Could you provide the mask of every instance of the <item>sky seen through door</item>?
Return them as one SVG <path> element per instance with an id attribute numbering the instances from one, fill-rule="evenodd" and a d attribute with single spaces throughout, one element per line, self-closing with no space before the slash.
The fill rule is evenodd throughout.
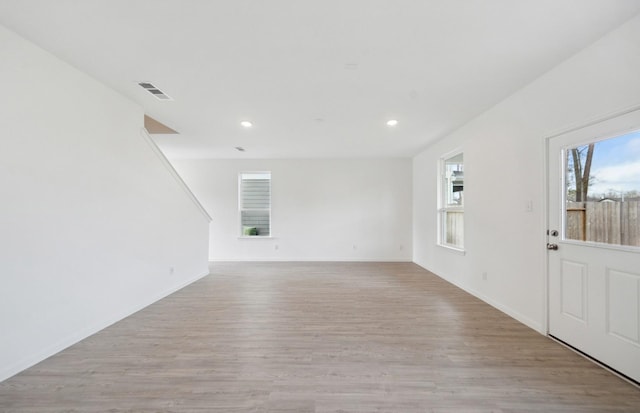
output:
<path id="1" fill-rule="evenodd" d="M 590 198 L 603 198 L 613 196 L 617 198 L 631 196 L 633 191 L 637 191 L 634 197 L 640 196 L 640 130 L 620 136 L 596 142 L 593 157 L 591 169 L 591 180 L 589 191 Z"/>

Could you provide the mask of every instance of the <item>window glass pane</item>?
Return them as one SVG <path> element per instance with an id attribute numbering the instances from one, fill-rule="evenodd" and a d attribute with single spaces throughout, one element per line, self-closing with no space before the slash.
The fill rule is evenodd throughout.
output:
<path id="1" fill-rule="evenodd" d="M 463 248 L 464 234 L 463 230 L 464 226 L 464 215 L 463 211 L 457 211 L 445 210 L 443 213 L 443 238 L 444 244 L 460 248 Z"/>
<path id="2" fill-rule="evenodd" d="M 569 148 L 565 151 L 565 225 L 564 238 L 568 239 L 619 245 L 640 246 L 640 130 L 625 135 L 575 147 Z"/>
<path id="3" fill-rule="evenodd" d="M 443 175 L 445 192 L 445 201 L 447 206 L 463 206 L 464 175 L 463 160 L 463 154 L 461 153 L 444 161 L 444 177 Z"/>
<path id="4" fill-rule="evenodd" d="M 241 204 L 241 209 L 266 209 L 270 208 L 270 177 L 261 177 L 266 174 L 256 175 L 258 174 L 242 174 L 242 179 L 241 183 L 242 187 Z"/>
<path id="5" fill-rule="evenodd" d="M 241 213 L 241 217 L 243 233 L 242 235 L 249 236 L 257 235 L 262 236 L 266 236 L 270 235 L 270 215 L 269 211 L 253 211 L 243 210 Z"/>

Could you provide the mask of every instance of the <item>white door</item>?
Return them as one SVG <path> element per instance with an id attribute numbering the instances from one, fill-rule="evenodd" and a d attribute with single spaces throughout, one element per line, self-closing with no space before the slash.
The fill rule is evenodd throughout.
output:
<path id="1" fill-rule="evenodd" d="M 549 334 L 561 340 L 634 380 L 640 383 L 640 110 L 638 110 L 551 138 L 547 141 L 549 166 L 548 199 L 549 327 Z"/>

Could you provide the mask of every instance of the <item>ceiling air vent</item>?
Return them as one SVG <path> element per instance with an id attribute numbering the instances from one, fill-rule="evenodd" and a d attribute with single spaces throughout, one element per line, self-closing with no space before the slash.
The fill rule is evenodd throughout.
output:
<path id="1" fill-rule="evenodd" d="M 147 82 L 139 82 L 138 84 L 144 89 L 146 90 L 159 100 L 173 100 L 172 98 L 167 95 L 151 83 Z"/>

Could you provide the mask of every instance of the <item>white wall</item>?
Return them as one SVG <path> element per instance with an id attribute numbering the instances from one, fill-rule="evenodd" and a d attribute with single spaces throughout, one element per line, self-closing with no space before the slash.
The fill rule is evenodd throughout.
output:
<path id="1" fill-rule="evenodd" d="M 626 24 L 549 72 L 528 86 L 442 140 L 431 146 L 414 158 L 414 262 L 475 294 L 539 331 L 545 331 L 545 253 L 546 232 L 544 193 L 545 138 L 567 129 L 640 104 L 640 16 Z M 465 171 L 465 243 L 466 255 L 461 256 L 436 245 L 436 164 L 439 156 L 456 148 L 464 149 Z M 527 212 L 525 207 L 528 200 L 533 201 L 533 212 Z M 483 281 L 481 272 L 488 272 L 488 279 Z"/>
<path id="2" fill-rule="evenodd" d="M 412 261 L 411 214 L 411 159 L 365 160 L 334 160 L 174 160 L 173 164 L 212 216 L 210 247 L 210 260 L 373 260 Z M 238 202 L 238 174 L 243 171 L 272 171 L 272 239 L 239 239 Z"/>
<path id="3" fill-rule="evenodd" d="M 2 93 L 0 123 L 0 259 L 2 265 L 0 283 L 0 381 L 120 319 L 207 273 L 208 220 L 187 195 L 142 136 L 143 109 L 0 26 L 0 89 Z"/>

